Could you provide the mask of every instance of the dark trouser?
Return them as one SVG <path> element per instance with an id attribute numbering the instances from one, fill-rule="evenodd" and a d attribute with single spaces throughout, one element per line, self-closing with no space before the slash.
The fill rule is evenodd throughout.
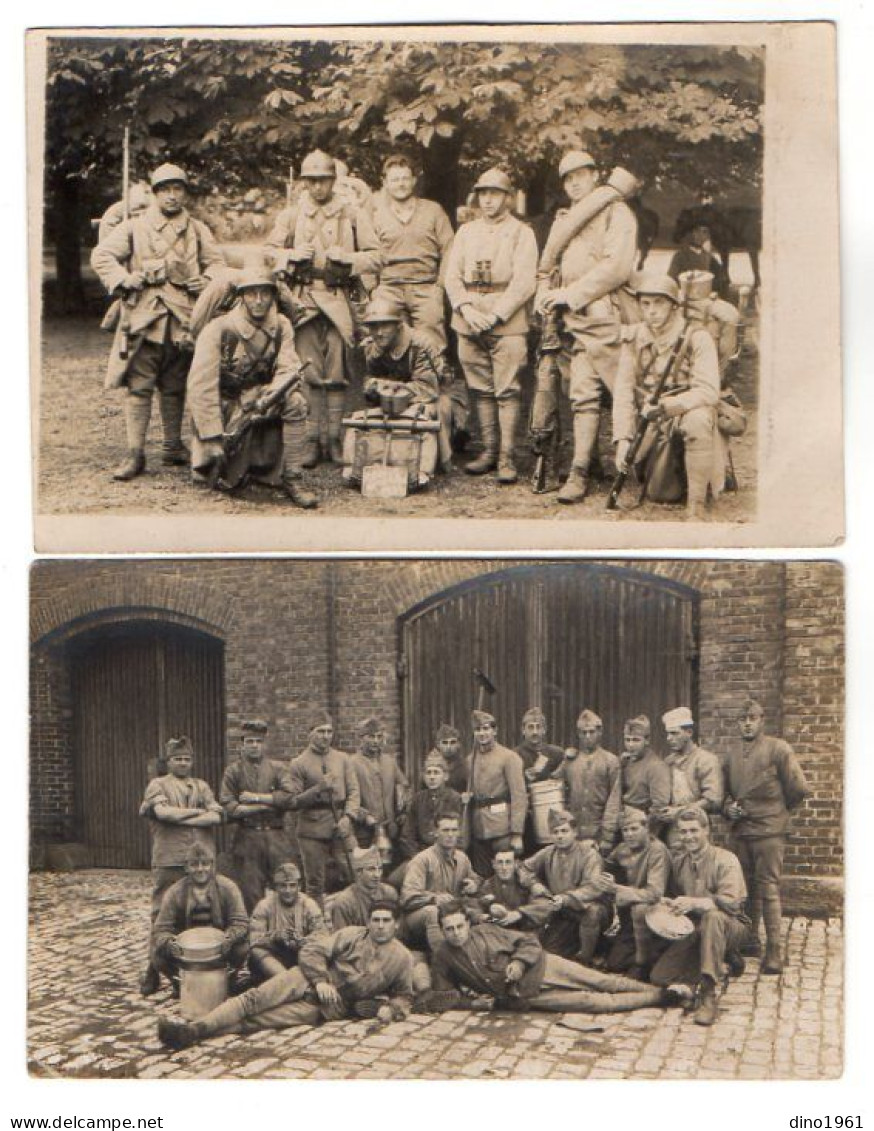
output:
<path id="1" fill-rule="evenodd" d="M 240 888 L 247 911 L 251 914 L 258 901 L 263 897 L 277 867 L 283 863 L 298 862 L 298 856 L 290 839 L 282 828 L 261 830 L 238 826 L 233 845 L 233 877 Z"/>
<path id="2" fill-rule="evenodd" d="M 759 926 L 763 918 L 768 941 L 775 945 L 780 944 L 782 914 L 780 886 L 785 848 L 785 836 L 777 836 L 756 838 L 732 836 L 731 845 L 739 860 L 744 874 L 748 892 L 748 909 L 752 924 L 751 933 L 754 938 L 758 938 Z"/>
<path id="3" fill-rule="evenodd" d="M 266 950 L 263 946 L 255 951 L 250 951 L 248 958 L 248 965 L 253 984 L 258 985 L 272 977 L 297 965 L 298 955 L 297 950 L 292 951 L 285 947 L 276 946 Z"/>
<path id="4" fill-rule="evenodd" d="M 471 838 L 468 854 L 474 870 L 480 877 L 486 878 L 492 874 L 493 870 L 492 863 L 496 852 L 511 848 L 510 835 L 487 840 Z"/>
<path id="5" fill-rule="evenodd" d="M 611 914 L 609 908 L 599 902 L 586 905 L 582 910 L 563 908 L 555 915 L 550 918 L 539 934 L 540 941 L 546 951 L 568 958 L 577 958 L 588 963 L 594 956 L 596 946 L 601 934 L 611 920 Z"/>
<path id="6" fill-rule="evenodd" d="M 246 939 L 241 939 L 235 943 L 225 961 L 232 972 L 245 966 L 248 954 L 248 944 Z M 171 980 L 178 977 L 180 969 L 179 961 L 163 952 L 154 956 L 153 961 L 157 970 Z"/>
<path id="7" fill-rule="evenodd" d="M 333 890 L 340 890 L 354 881 L 347 861 L 343 843 L 339 836 L 328 839 L 320 839 L 299 835 L 298 840 L 302 862 L 306 893 L 321 904 L 327 889 L 327 879 L 328 867 L 332 862 L 339 875 L 339 883 Z"/>
<path id="8" fill-rule="evenodd" d="M 703 975 L 718 984 L 725 975 L 725 956 L 727 951 L 739 949 L 749 934 L 745 922 L 716 909 L 704 913 L 698 921 L 694 933 L 669 945 L 653 967 L 650 976 L 651 984 L 665 986 L 675 983 L 684 983 L 695 986 Z"/>
<path id="9" fill-rule="evenodd" d="M 645 915 L 652 905 L 644 903 L 618 908 L 620 928 L 619 933 L 615 936 L 607 957 L 606 968 L 612 971 L 627 971 L 631 965 L 635 965 L 646 968 L 664 948 L 663 940 L 658 940 L 646 926 Z"/>

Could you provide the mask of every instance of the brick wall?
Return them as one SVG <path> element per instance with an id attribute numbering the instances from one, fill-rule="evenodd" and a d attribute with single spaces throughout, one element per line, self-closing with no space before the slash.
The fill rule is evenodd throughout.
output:
<path id="1" fill-rule="evenodd" d="M 454 559 L 395 561 L 357 559 L 331 562 L 228 559 L 222 561 L 48 562 L 35 567 L 32 598 L 34 635 L 32 764 L 34 836 L 57 840 L 69 835 L 74 798 L 70 698 L 63 643 L 75 630 L 125 616 L 161 618 L 209 632 L 225 641 L 228 750 L 233 755 L 241 719 L 260 715 L 271 725 L 270 755 L 283 758 L 304 748 L 311 711 L 327 707 L 334 712 L 337 746 L 355 749 L 357 722 L 374 711 L 384 718 L 393 750 L 399 747 L 398 617 L 422 601 L 464 581 L 519 566 L 518 562 Z M 737 740 L 735 709 L 749 693 L 764 702 L 771 732 L 781 733 L 797 747 L 816 794 L 798 822 L 798 837 L 790 852 L 791 868 L 798 873 L 839 874 L 841 870 L 842 660 L 842 578 L 838 568 L 822 564 L 724 561 L 639 561 L 615 564 L 684 583 L 700 593 L 699 728 L 701 743 L 724 755 Z"/>

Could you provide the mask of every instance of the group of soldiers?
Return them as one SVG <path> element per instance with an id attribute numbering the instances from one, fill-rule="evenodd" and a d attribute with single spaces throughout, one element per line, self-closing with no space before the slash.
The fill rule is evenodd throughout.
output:
<path id="1" fill-rule="evenodd" d="M 634 272 L 637 223 L 627 201 L 641 186 L 620 168 L 603 181 L 592 156 L 579 150 L 564 154 L 558 172 L 570 206 L 558 212 L 540 254 L 532 227 L 514 214 L 516 191 L 506 171 L 488 168 L 473 185 L 471 217 L 455 232 L 439 204 L 415 195 L 415 170 L 403 155 L 385 161 L 382 188 L 363 203 L 338 190 L 336 161 L 318 150 L 302 161 L 299 197 L 279 214 L 257 261 L 232 270 L 208 228 L 187 212 L 187 173 L 168 163 L 155 170 L 135 214 L 106 216 L 91 262 L 114 302 L 105 324 L 116 332 L 107 371 L 107 387 L 124 388 L 128 457 L 113 474 L 123 482 L 142 474 L 153 393 L 160 394 L 164 464 L 191 464 L 194 480 L 232 488 L 247 479 L 281 487 L 302 508 L 319 505 L 301 479 L 322 460 L 344 465 L 354 483 L 353 429 L 345 427 L 350 382 L 360 385 L 375 414 L 400 420 L 419 441 L 420 485 L 439 470 L 448 473 L 469 432 L 469 409 L 475 408 L 482 451 L 463 468 L 472 476 L 495 472 L 500 484 L 516 483 L 522 385 L 535 320 L 541 328 L 529 433 L 535 453 L 556 452 L 560 410 L 566 399 L 573 419 L 573 457 L 556 498 L 565 505 L 584 501 L 594 467 L 623 466 L 639 425 L 646 440 L 631 450 L 642 468 L 650 451 L 669 441 L 683 445 L 689 517 L 700 517 L 710 492 L 715 500 L 726 483 L 727 450 L 718 409 L 726 365 L 737 353 L 738 311 L 714 292 L 712 274 L 696 268 L 679 276 Z M 599 454 L 599 423 L 612 397 L 613 446 Z M 462 381 L 448 358 L 447 304 Z M 194 436 L 190 454 L 181 440 L 186 400 Z"/>
<path id="2" fill-rule="evenodd" d="M 265 757 L 266 723 L 251 720 L 242 725 L 240 756 L 225 771 L 217 801 L 207 784 L 192 775 L 193 751 L 186 737 L 168 743 L 165 774 L 149 783 L 140 812 L 152 824 L 154 885 L 149 964 L 140 989 L 155 993 L 162 974 L 178 985 L 181 932 L 199 925 L 223 931 L 222 953 L 237 992 L 198 1022 L 161 1021 L 158 1032 L 165 1044 L 178 1049 L 215 1034 L 305 1024 L 345 1016 L 397 1020 L 412 1010 L 487 1009 L 608 1012 L 677 1004 L 693 1011 L 697 1024 L 713 1025 L 726 978 L 744 971 L 744 954 L 761 957 L 763 974 L 782 971 L 780 879 L 791 814 L 809 793 L 804 774 L 789 744 L 764 733 L 764 709 L 752 699 L 738 713 L 739 744 L 723 759 L 696 744 L 693 713 L 681 706 L 662 715 L 666 756 L 653 749 L 651 722 L 643 715 L 625 722 L 620 756 L 602 748 L 603 721 L 589 708 L 578 716 L 576 746 L 563 749 L 548 742 L 545 714 L 537 707 L 526 712 L 516 750 L 499 743 L 495 717 L 482 709 L 472 713 L 473 749 L 465 755 L 457 728 L 443 724 L 422 764 L 420 789 L 412 790 L 375 717 L 361 723 L 357 753 L 336 750 L 330 716 L 315 717 L 305 751 L 283 764 Z M 532 817 L 531 798 L 540 783 L 560 784 L 560 798 L 548 810 L 548 836 Z M 217 874 L 213 831 L 224 821 L 234 829 L 227 876 Z M 719 815 L 728 822 L 730 849 L 711 843 L 711 820 Z"/>

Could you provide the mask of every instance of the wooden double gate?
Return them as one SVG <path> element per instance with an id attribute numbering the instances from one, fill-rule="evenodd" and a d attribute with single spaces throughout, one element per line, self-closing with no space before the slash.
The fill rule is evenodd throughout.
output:
<path id="1" fill-rule="evenodd" d="M 168 738 L 185 734 L 191 738 L 195 749 L 194 772 L 217 792 L 224 766 L 224 693 L 223 644 L 211 637 L 179 626 L 150 622 L 133 622 L 93 630 L 68 644 L 72 679 L 77 776 L 76 787 L 78 825 L 81 839 L 88 847 L 93 867 L 148 868 L 150 853 L 147 822 L 137 816 L 147 780 L 157 767 Z"/>
<path id="2" fill-rule="evenodd" d="M 656 745 L 660 747 L 659 718 L 669 707 L 697 705 L 698 618 L 696 592 L 684 586 L 632 570 L 583 564 L 521 567 L 463 584 L 420 605 L 401 619 L 400 630 L 404 746 L 407 768 L 416 775 L 441 721 L 459 727 L 466 745 L 470 739 L 469 715 L 475 700 L 473 668 L 484 671 L 497 689 L 485 705 L 497 718 L 499 740 L 510 747 L 518 744 L 524 710 L 539 705 L 547 716 L 549 740 L 563 746 L 576 743 L 576 717 L 586 705 L 605 720 L 604 743 L 618 753 L 624 720 L 644 712 L 653 722 Z"/>

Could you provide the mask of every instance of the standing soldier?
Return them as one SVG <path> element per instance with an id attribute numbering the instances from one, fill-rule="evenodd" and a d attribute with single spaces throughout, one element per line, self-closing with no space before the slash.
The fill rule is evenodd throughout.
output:
<path id="1" fill-rule="evenodd" d="M 441 723 L 435 735 L 435 744 L 428 756 L 435 752 L 441 754 L 447 769 L 447 785 L 460 794 L 466 791 L 468 782 L 468 758 L 463 752 L 461 746 L 461 736 L 459 730 L 451 724 Z"/>
<path id="2" fill-rule="evenodd" d="M 307 893 L 321 904 L 325 896 L 328 864 L 333 860 L 341 875 L 351 881 L 347 864 L 356 845 L 350 819 L 358 813 L 360 806 L 358 781 L 349 755 L 332 747 L 333 723 L 329 715 L 321 713 L 313 720 L 307 748 L 289 764 L 287 786 L 291 801 L 291 807 L 297 814 L 297 836 L 302 860 Z"/>
<path id="3" fill-rule="evenodd" d="M 475 871 L 484 878 L 492 873 L 492 858 L 498 849 L 511 848 L 520 855 L 523 850 L 523 834 L 528 803 L 522 760 L 517 753 L 499 744 L 496 739 L 496 722 L 494 716 L 485 711 L 474 710 L 472 716 L 474 747 L 469 766 L 469 786 L 462 798 L 471 809 L 470 859 Z"/>
<path id="4" fill-rule="evenodd" d="M 164 893 L 186 874 L 186 854 L 195 845 L 214 850 L 214 828 L 222 822 L 222 808 L 215 799 L 211 789 L 205 781 L 192 777 L 193 749 L 190 739 L 182 737 L 169 739 L 166 745 L 166 762 L 168 773 L 155 778 L 148 784 L 138 815 L 149 818 L 152 834 L 152 923 L 157 919 Z M 160 978 L 156 966 L 150 961 L 141 980 L 140 989 L 143 996 L 149 996 L 158 990 Z"/>
<path id="5" fill-rule="evenodd" d="M 522 718 L 522 741 L 516 748 L 516 752 L 522 760 L 525 778 L 529 786 L 552 777 L 561 766 L 564 755 L 562 748 L 546 742 L 547 727 L 545 715 L 540 708 L 535 707 L 528 710 Z M 531 855 L 539 848 L 534 833 L 532 814 L 533 806 L 529 802 L 529 806 L 524 835 L 524 850 L 527 855 Z"/>
<path id="6" fill-rule="evenodd" d="M 370 218 L 382 253 L 382 266 L 377 297 L 395 305 L 412 328 L 422 334 L 439 353 L 447 346 L 442 283 L 446 258 L 453 236 L 451 224 L 443 208 L 435 202 L 415 196 L 415 174 L 411 163 L 406 156 L 392 155 L 383 164 L 383 191 L 372 198 L 369 207 Z"/>
<path id="7" fill-rule="evenodd" d="M 207 226 L 191 217 L 185 207 L 187 176 L 179 166 L 164 164 L 152 174 L 150 182 L 155 201 L 140 215 L 116 226 L 92 251 L 91 265 L 110 294 L 122 300 L 105 382 L 107 389 L 126 387 L 125 414 L 128 456 L 112 475 L 123 482 L 135 478 L 145 470 L 145 444 L 154 389 L 158 388 L 163 430 L 162 462 L 167 465 L 187 465 L 189 457 L 181 436 L 187 374 L 191 363 L 192 349 L 189 321 L 195 296 L 205 288 L 208 277 L 225 265 L 223 257 Z"/>
<path id="8" fill-rule="evenodd" d="M 591 710 L 585 708 L 577 719 L 579 749 L 569 748 L 565 751 L 565 760 L 555 776 L 565 784 L 567 807 L 576 819 L 580 838 L 594 841 L 604 855 L 610 852 L 616 840 L 621 814 L 621 786 L 620 763 L 616 755 L 600 746 L 604 727 L 601 718 Z"/>
<path id="9" fill-rule="evenodd" d="M 569 504 L 582 502 L 587 494 L 589 468 L 597 443 L 601 402 L 604 389 L 612 392 L 619 359 L 621 327 L 619 291 L 630 278 L 636 257 L 637 221 L 624 201 L 616 199 L 604 204 L 558 249 L 555 276 L 541 264 L 541 281 L 536 306 L 541 313 L 561 315 L 565 333 L 571 337 L 568 390 L 573 414 L 574 450 L 570 475 L 558 494 L 559 502 Z M 588 153 L 575 150 L 564 155 L 558 168 L 562 184 L 573 206 L 582 202 L 599 188 L 596 162 Z"/>
<path id="10" fill-rule="evenodd" d="M 445 286 L 453 310 L 452 325 L 458 334 L 458 354 L 469 388 L 476 401 L 484 452 L 464 468 L 469 474 L 483 475 L 498 466 L 498 482 L 512 484 L 519 478 L 513 461 L 513 448 L 520 408 L 520 373 L 527 359 L 528 304 L 536 288 L 537 246 L 532 230 L 511 214 L 513 187 L 507 173 L 493 168 L 481 176 L 473 188 L 482 216 L 462 225 L 449 252 Z"/>
<path id="11" fill-rule="evenodd" d="M 316 151 L 304 158 L 300 175 L 308 189 L 293 206 L 280 212 L 266 245 L 288 250 L 288 274 L 295 302 L 295 343 L 300 358 L 311 363 L 306 375 L 306 391 L 309 407 L 307 444 L 302 466 L 314 468 L 322 454 L 333 463 L 342 463 L 341 427 L 348 377 L 347 351 L 354 347 L 355 329 L 350 291 L 354 284 L 369 289 L 381 264 L 376 238 L 368 218 L 334 193 L 336 169 L 334 160 L 324 152 Z"/>
<path id="12" fill-rule="evenodd" d="M 664 713 L 662 719 L 670 752 L 665 759 L 671 775 L 671 795 L 669 804 L 654 815 L 668 825 L 665 838 L 670 849 L 675 850 L 680 843 L 676 823 L 679 813 L 689 807 L 697 807 L 707 814 L 719 813 L 722 807 L 724 795 L 721 765 L 718 756 L 696 745 L 693 738 L 694 719 L 689 708 L 680 707 Z"/>
<path id="13" fill-rule="evenodd" d="M 284 815 L 290 804 L 290 798 L 283 785 L 281 766 L 264 757 L 264 743 L 268 730 L 267 724 L 259 719 L 242 723 L 240 759 L 228 765 L 223 777 L 220 793 L 220 800 L 228 820 L 235 824 L 232 849 L 235 876 L 250 915 L 262 897 L 278 865 L 290 861 L 294 854 L 294 849 L 284 830 Z"/>
<path id="14" fill-rule="evenodd" d="M 622 804 L 647 814 L 663 810 L 670 803 L 671 789 L 671 773 L 664 761 L 651 747 L 651 725 L 648 716 L 641 715 L 626 721 L 623 735 L 624 749 L 620 757 Z"/>
<path id="15" fill-rule="evenodd" d="M 779 974 L 783 967 L 781 940 L 782 914 L 780 888 L 786 839 L 792 811 L 799 807 L 809 792 L 803 771 L 791 747 L 784 740 L 764 735 L 764 710 L 758 702 L 750 699 L 743 707 L 739 721 L 742 747 L 733 751 L 725 762 L 726 796 L 723 812 L 731 823 L 731 844 L 742 865 L 747 885 L 752 926 L 748 954 L 761 955 L 759 935 L 760 922 L 764 919 L 766 942 L 762 973 Z"/>
<path id="16" fill-rule="evenodd" d="M 399 833 L 399 823 L 407 801 L 408 783 L 394 756 L 385 752 L 385 732 L 381 721 L 372 717 L 365 720 L 359 727 L 360 747 L 350 758 L 357 780 L 361 807 L 354 816 L 355 834 L 359 847 L 368 848 L 378 843 L 384 837 L 389 841 L 388 853 L 394 849 Z"/>
<path id="17" fill-rule="evenodd" d="M 294 334 L 289 320 L 276 309 L 276 281 L 266 268 L 244 271 L 234 284 L 239 300 L 232 310 L 208 323 L 197 340 L 189 381 L 189 401 L 194 437 L 191 466 L 197 474 L 206 471 L 213 463 L 225 460 L 223 433 L 242 411 L 252 408 L 293 377 L 301 364 L 295 351 Z M 262 422 L 254 426 L 221 475 L 227 485 L 237 485 L 250 471 L 260 482 L 281 486 L 293 503 L 307 510 L 318 505 L 315 496 L 301 487 L 301 461 L 304 455 L 307 406 L 299 377 Z"/>

